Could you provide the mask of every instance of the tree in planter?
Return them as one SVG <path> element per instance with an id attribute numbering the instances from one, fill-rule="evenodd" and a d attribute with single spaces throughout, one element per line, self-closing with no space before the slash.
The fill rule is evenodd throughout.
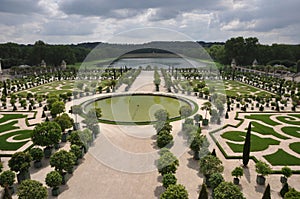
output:
<path id="1" fill-rule="evenodd" d="M 282 184 L 286 183 L 288 178 L 292 175 L 292 170 L 288 167 L 286 166 L 282 168 L 281 171 L 283 175 L 282 177 L 281 175 L 280 181 Z"/>
<path id="2" fill-rule="evenodd" d="M 266 176 L 271 173 L 271 169 L 269 165 L 267 163 L 260 161 L 258 161 L 255 166 L 256 168 L 256 172 L 261 175 L 258 175 L 256 180 L 259 185 L 264 185 L 265 183 L 265 176 Z"/>
<path id="3" fill-rule="evenodd" d="M 248 126 L 248 127 L 247 131 L 244 145 L 243 150 L 243 165 L 246 167 L 248 165 L 250 157 L 251 141 L 251 121 Z"/>
<path id="4" fill-rule="evenodd" d="M 8 165 L 12 171 L 14 171 L 18 173 L 17 175 L 18 183 L 20 183 L 24 180 L 26 179 L 30 179 L 30 172 L 29 174 L 30 163 L 32 159 L 31 155 L 29 153 L 21 152 L 17 152 L 13 154 L 11 158 L 8 162 Z"/>
<path id="5" fill-rule="evenodd" d="M 268 184 L 264 192 L 262 199 L 271 199 L 270 185 Z"/>
<path id="6" fill-rule="evenodd" d="M 65 106 L 64 102 L 60 101 L 55 101 L 52 105 L 50 111 L 50 112 L 52 116 L 53 117 L 55 118 L 57 114 L 59 114 L 63 112 L 64 112 Z"/>
<path id="7" fill-rule="evenodd" d="M 167 111 L 164 109 L 160 109 L 158 110 L 154 113 L 154 117 L 155 117 L 157 121 L 162 121 L 160 122 L 167 121 L 169 119 L 169 115 Z"/>
<path id="8" fill-rule="evenodd" d="M 228 182 L 222 182 L 221 184 L 214 189 L 214 199 L 232 199 L 230 198 L 239 199 L 246 199 L 243 197 L 243 193 L 240 190 L 238 186 L 233 184 L 234 183 Z"/>
<path id="9" fill-rule="evenodd" d="M 179 184 L 177 185 L 171 185 L 167 188 L 165 192 L 161 194 L 160 199 L 188 199 L 188 193 L 183 185 Z"/>
<path id="10" fill-rule="evenodd" d="M 92 134 L 90 130 L 88 129 L 86 129 L 82 131 L 76 131 L 72 132 L 68 139 L 71 143 L 71 145 L 77 145 L 83 148 L 84 148 L 85 152 L 88 150 L 89 144 L 92 140 Z"/>
<path id="11" fill-rule="evenodd" d="M 209 180 L 209 183 L 211 187 L 213 190 L 222 182 L 224 182 L 224 180 L 223 176 L 219 173 L 214 173 L 210 176 Z"/>
<path id="12" fill-rule="evenodd" d="M 187 106 L 181 106 L 179 112 L 180 116 L 183 118 L 185 118 L 191 115 L 192 111 L 191 107 L 186 105 Z"/>
<path id="13" fill-rule="evenodd" d="M 169 151 L 165 151 L 158 160 L 157 165 L 159 173 L 161 173 L 163 175 L 167 173 L 176 173 L 177 167 L 179 166 L 179 162 L 177 158 Z"/>
<path id="14" fill-rule="evenodd" d="M 85 123 L 87 128 L 91 129 L 92 127 L 93 129 L 93 126 L 98 124 L 98 120 L 96 110 L 94 109 L 90 110 L 89 111 L 86 115 L 85 120 L 83 120 L 83 123 Z"/>
<path id="15" fill-rule="evenodd" d="M 206 178 L 206 182 L 209 186 L 209 182 L 208 180 L 213 173 L 222 173 L 224 169 L 224 168 L 220 159 L 217 157 L 210 155 L 208 155 L 200 159 L 199 163 L 200 165 L 200 170 L 204 175 Z"/>
<path id="16" fill-rule="evenodd" d="M 82 109 L 80 105 L 75 105 L 71 107 L 72 113 L 73 114 L 75 115 L 75 122 L 76 120 L 75 127 L 76 127 L 75 130 L 79 130 L 78 129 L 76 125 L 78 125 L 79 124 L 77 120 L 77 116 L 82 113 Z"/>
<path id="17" fill-rule="evenodd" d="M 177 182 L 177 180 L 174 174 L 170 173 L 167 173 L 163 175 L 162 182 L 164 187 L 167 188 L 171 185 L 175 185 Z"/>
<path id="18" fill-rule="evenodd" d="M 31 148 L 30 150 L 30 154 L 34 162 L 34 166 L 35 168 L 39 168 L 42 167 L 42 163 L 41 161 L 44 156 L 43 150 L 39 148 Z"/>
<path id="19" fill-rule="evenodd" d="M 14 189 L 13 186 L 12 186 L 15 180 L 15 173 L 9 170 L 7 170 L 0 174 L 0 185 L 5 189 L 4 198 L 6 198 L 11 199 L 12 197 L 10 196 L 14 193 Z"/>
<path id="20" fill-rule="evenodd" d="M 46 148 L 44 149 L 45 157 L 48 158 L 51 156 L 51 152 L 53 145 L 58 144 L 61 138 L 61 129 L 59 125 L 55 122 L 42 122 L 44 123 L 37 124 L 34 129 L 32 133 L 31 138 L 34 144 L 40 146 L 45 146 Z"/>
<path id="21" fill-rule="evenodd" d="M 160 131 L 160 132 L 157 136 L 157 146 L 160 148 L 162 148 L 170 144 L 171 144 L 172 140 L 173 142 L 173 137 L 171 133 L 166 131 Z"/>
<path id="22" fill-rule="evenodd" d="M 212 104 L 209 102 L 205 102 L 201 108 L 201 110 L 205 110 L 205 117 L 202 122 L 203 126 L 207 126 L 208 125 L 207 112 L 211 110 Z"/>
<path id="23" fill-rule="evenodd" d="M 239 167 L 236 167 L 231 173 L 231 175 L 235 177 L 233 183 L 234 181 L 234 184 L 238 185 L 239 183 L 239 179 L 242 175 L 243 177 L 243 168 Z"/>
<path id="24" fill-rule="evenodd" d="M 47 199 L 48 197 L 47 188 L 42 185 L 43 184 L 35 180 L 24 180 L 19 187 L 18 190 L 17 194 L 19 199 Z"/>
<path id="25" fill-rule="evenodd" d="M 71 128 L 72 127 L 74 122 L 72 118 L 71 119 L 67 113 L 63 113 L 62 115 L 58 116 L 54 119 L 54 123 L 55 121 L 60 126 L 63 133 L 61 138 L 62 142 L 66 142 L 67 140 L 67 134 L 65 133 L 65 129 Z"/>
<path id="26" fill-rule="evenodd" d="M 194 154 L 194 157 L 192 157 L 196 160 L 199 160 L 199 153 L 204 140 L 205 136 L 198 134 L 196 134 L 196 135 L 192 141 L 190 145 L 190 149 L 193 150 Z"/>
<path id="27" fill-rule="evenodd" d="M 53 171 L 49 172 L 46 176 L 45 181 L 47 185 L 48 186 L 52 188 L 52 196 L 58 196 L 60 192 L 59 186 L 62 184 L 62 179 L 63 181 L 61 174 L 58 172 L 56 171 Z"/>
<path id="28" fill-rule="evenodd" d="M 83 153 L 81 147 L 77 145 L 71 145 L 70 150 L 70 152 L 74 154 L 76 158 L 75 164 L 78 165 L 78 160 L 83 157 Z"/>
<path id="29" fill-rule="evenodd" d="M 200 114 L 196 114 L 194 117 L 195 122 L 198 123 L 203 119 L 202 115 Z"/>
<path id="30" fill-rule="evenodd" d="M 74 154 L 65 150 L 60 150 L 52 155 L 50 158 L 50 163 L 51 167 L 54 167 L 56 171 L 58 171 L 63 177 L 63 184 L 65 184 L 67 180 L 65 174 L 66 176 L 66 172 L 72 172 L 73 168 L 73 167 L 75 164 L 76 158 Z"/>
<path id="31" fill-rule="evenodd" d="M 198 199 L 208 199 L 208 195 L 207 188 L 206 184 L 202 184 L 200 194 L 199 192 L 199 196 Z"/>

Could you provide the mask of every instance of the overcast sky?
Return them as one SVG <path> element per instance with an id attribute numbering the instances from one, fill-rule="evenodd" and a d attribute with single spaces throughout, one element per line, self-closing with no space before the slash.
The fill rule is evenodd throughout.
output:
<path id="1" fill-rule="evenodd" d="M 98 41 L 113 41 L 113 36 L 121 32 L 148 27 L 154 27 L 168 29 L 180 32 L 193 40 L 212 41 L 225 41 L 231 37 L 242 36 L 247 37 L 254 36 L 259 38 L 260 43 L 268 44 L 277 43 L 285 43 L 300 44 L 300 16 L 299 12 L 300 4 L 300 0 L 179 0 L 164 0 L 160 1 L 156 0 L 0 0 L 0 43 L 10 42 L 25 43 L 23 44 L 33 43 L 38 40 L 42 40 L 48 43 L 74 43 Z M 161 38 L 156 35 L 155 39 Z"/>

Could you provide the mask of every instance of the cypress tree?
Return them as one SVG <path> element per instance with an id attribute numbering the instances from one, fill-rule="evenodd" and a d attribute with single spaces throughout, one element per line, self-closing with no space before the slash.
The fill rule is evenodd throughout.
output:
<path id="1" fill-rule="evenodd" d="M 216 157 L 216 152 L 214 148 L 211 154 L 211 155 Z"/>
<path id="2" fill-rule="evenodd" d="M 201 191 L 200 191 L 198 199 L 208 199 L 208 197 L 207 188 L 205 183 L 203 183 L 202 186 Z"/>
<path id="3" fill-rule="evenodd" d="M 262 199 L 271 199 L 270 186 L 269 184 L 268 184 L 264 192 Z"/>
<path id="4" fill-rule="evenodd" d="M 285 183 L 280 191 L 280 194 L 283 198 L 284 196 L 289 190 L 289 188 L 288 183 Z"/>
<path id="5" fill-rule="evenodd" d="M 250 141 L 251 135 L 251 121 L 248 126 L 247 132 L 244 145 L 243 152 L 243 165 L 246 167 L 249 161 L 250 156 L 251 140 Z"/>
<path id="6" fill-rule="evenodd" d="M 42 113 L 42 117 L 41 115 L 42 118 L 46 117 L 46 115 L 44 111 Z"/>

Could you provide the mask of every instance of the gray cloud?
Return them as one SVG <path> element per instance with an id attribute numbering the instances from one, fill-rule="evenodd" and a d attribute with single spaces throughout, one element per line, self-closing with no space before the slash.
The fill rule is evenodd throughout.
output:
<path id="1" fill-rule="evenodd" d="M 300 39 L 298 35 L 300 31 L 300 18 L 298 12 L 300 5 L 300 0 L 215 0 L 198 0 L 194 1 L 170 0 L 159 1 L 139 0 L 113 0 L 113 1 L 101 0 L 97 1 L 91 0 L 0 0 L 0 28 L 2 31 L 0 38 L 0 42 L 13 41 L 27 43 L 40 39 L 57 43 L 79 42 L 86 41 L 103 41 L 117 33 L 135 28 L 152 27 L 156 27 L 167 28 L 179 31 L 190 36 L 195 40 L 218 41 L 225 41 L 231 37 L 240 36 L 248 37 L 253 36 L 259 37 L 261 43 L 285 42 L 294 43 L 300 43 Z"/>
<path id="2" fill-rule="evenodd" d="M 0 0 L 0 12 L 12 13 L 21 14 L 27 14 L 31 13 L 42 12 L 43 10 L 43 9 L 39 4 L 37 0 Z"/>
<path id="3" fill-rule="evenodd" d="M 75 14 L 89 16 L 97 16 L 113 18 L 118 18 L 118 15 L 113 15 L 116 10 L 120 10 L 125 9 L 129 10 L 128 15 L 131 16 L 135 16 L 144 12 L 149 8 L 158 9 L 157 16 L 153 16 L 153 19 L 161 19 L 170 18 L 170 16 L 174 17 L 181 12 L 187 12 L 196 9 L 200 9 L 207 10 L 205 9 L 215 10 L 224 8 L 223 1 L 219 0 L 214 1 L 208 0 L 197 1 L 194 3 L 178 0 L 150 1 L 146 0 L 116 0 L 112 1 L 100 0 L 99 1 L 89 0 L 84 1 L 78 0 L 65 0 L 60 2 L 59 6 L 61 10 L 68 14 Z"/>

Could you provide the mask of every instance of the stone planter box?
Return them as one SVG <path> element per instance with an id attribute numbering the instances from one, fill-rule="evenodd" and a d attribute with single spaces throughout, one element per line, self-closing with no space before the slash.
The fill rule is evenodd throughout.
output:
<path id="1" fill-rule="evenodd" d="M 34 161 L 34 168 L 41 168 L 42 166 L 42 162 L 40 161 Z"/>
<path id="2" fill-rule="evenodd" d="M 23 171 L 17 174 L 17 180 L 19 184 L 24 180 L 29 179 L 30 179 L 30 175 L 29 171 Z"/>
<path id="3" fill-rule="evenodd" d="M 67 133 L 63 133 L 61 139 L 62 142 L 67 142 L 67 136 L 68 134 Z"/>
<path id="4" fill-rule="evenodd" d="M 239 185 L 239 180 L 240 182 L 239 178 L 235 178 L 234 177 L 233 182 L 235 185 Z"/>
<path id="5" fill-rule="evenodd" d="M 44 157 L 46 158 L 50 158 L 50 157 L 52 154 L 52 148 L 48 147 L 47 146 L 44 150 Z"/>
<path id="6" fill-rule="evenodd" d="M 287 178 L 283 176 L 280 177 L 280 182 L 283 184 L 287 183 Z"/>
<path id="7" fill-rule="evenodd" d="M 60 194 L 60 190 L 59 187 L 52 188 L 52 192 L 51 190 L 52 196 L 58 196 Z"/>
<path id="8" fill-rule="evenodd" d="M 258 175 L 257 176 L 256 180 L 257 184 L 261 185 L 265 185 L 265 180 L 266 180 L 264 176 Z"/>

